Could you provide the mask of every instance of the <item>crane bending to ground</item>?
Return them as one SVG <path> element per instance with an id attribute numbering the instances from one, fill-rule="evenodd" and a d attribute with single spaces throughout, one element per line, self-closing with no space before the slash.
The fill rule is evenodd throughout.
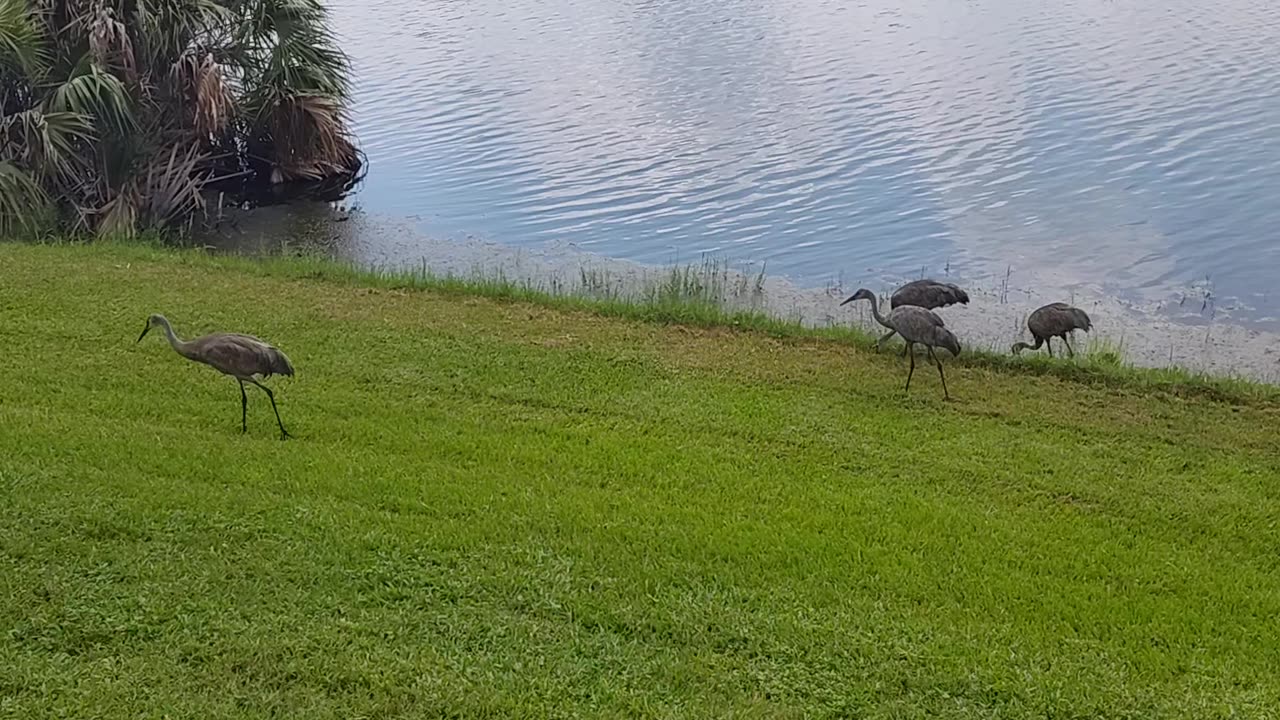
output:
<path id="1" fill-rule="evenodd" d="M 1028 317 L 1027 324 L 1035 340 L 1034 346 L 1020 341 L 1012 345 L 1012 351 L 1016 356 L 1024 349 L 1038 350 L 1043 344 L 1047 346 L 1049 355 L 1053 357 L 1051 337 L 1060 337 L 1066 345 L 1070 357 L 1074 357 L 1074 351 L 1067 337 L 1076 329 L 1088 332 L 1092 327 L 1091 320 L 1085 311 L 1061 302 L 1055 302 L 1040 307 Z"/>
<path id="2" fill-rule="evenodd" d="M 910 359 L 910 366 L 905 391 L 909 391 L 911 379 L 914 372 L 914 344 L 923 344 L 939 370 L 945 399 L 950 400 L 941 363 L 933 350 L 940 347 L 949 350 L 953 356 L 958 356 L 961 350 L 958 340 L 945 326 L 941 318 L 930 310 L 918 306 L 904 305 L 891 309 L 887 318 L 881 315 L 875 294 L 864 287 L 842 302 L 841 305 L 862 299 L 870 301 L 873 315 L 877 322 L 902 336 L 906 343 L 907 354 Z"/>
<path id="3" fill-rule="evenodd" d="M 890 298 L 891 310 L 903 306 L 915 306 L 930 310 L 957 304 L 968 304 L 970 299 L 967 293 L 955 284 L 945 283 L 930 279 L 921 279 L 906 283 L 893 292 Z M 877 349 L 898 332 L 892 329 L 878 339 L 875 345 Z"/>
<path id="4" fill-rule="evenodd" d="M 261 383 L 257 378 L 265 379 L 274 374 L 289 376 L 294 375 L 294 369 L 288 357 L 277 348 L 253 336 L 231 333 L 213 333 L 186 342 L 179 338 L 164 315 L 152 314 L 137 342 L 140 342 L 154 326 L 162 328 L 170 344 L 177 353 L 190 360 L 206 364 L 238 381 L 242 397 L 242 433 L 247 431 L 247 397 L 243 383 L 248 382 L 263 390 L 269 398 L 279 426 L 282 440 L 290 436 L 283 425 L 271 390 Z"/>

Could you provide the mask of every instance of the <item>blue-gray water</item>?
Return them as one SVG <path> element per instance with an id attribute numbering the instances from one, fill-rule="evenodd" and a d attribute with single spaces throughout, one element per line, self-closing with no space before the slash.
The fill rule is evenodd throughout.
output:
<path id="1" fill-rule="evenodd" d="M 1280 292 L 1270 292 L 1280 266 L 1280 6 L 1269 0 L 1061 0 L 1051 3 L 992 0 L 849 1 L 809 0 L 330 0 L 336 26 L 358 74 L 352 117 L 371 169 L 355 203 L 368 213 L 416 219 L 425 233 L 450 237 L 474 236 L 518 246 L 565 240 L 596 253 L 653 263 L 695 259 L 704 250 L 759 262 L 801 284 L 942 272 L 995 284 L 1011 267 L 1016 281 L 1052 291 L 1083 287 L 1174 305 L 1193 288 L 1198 309 L 1205 289 L 1238 320 L 1265 321 L 1280 315 Z M 415 261 L 411 247 L 394 253 Z"/>

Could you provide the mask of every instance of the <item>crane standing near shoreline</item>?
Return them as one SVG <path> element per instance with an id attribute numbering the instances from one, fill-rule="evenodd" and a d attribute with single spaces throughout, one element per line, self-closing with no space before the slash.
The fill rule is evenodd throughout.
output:
<path id="1" fill-rule="evenodd" d="M 295 371 L 288 357 L 277 348 L 253 336 L 233 333 L 215 333 L 184 341 L 176 335 L 169 322 L 163 315 L 151 314 L 137 342 L 141 341 L 153 327 L 162 328 L 170 345 L 181 356 L 207 365 L 238 380 L 242 398 L 242 433 L 247 432 L 247 397 L 244 385 L 246 381 L 264 391 L 269 398 L 279 426 L 282 440 L 290 437 L 281 420 L 272 391 L 260 382 L 258 378 L 265 379 L 275 374 L 293 377 Z"/>

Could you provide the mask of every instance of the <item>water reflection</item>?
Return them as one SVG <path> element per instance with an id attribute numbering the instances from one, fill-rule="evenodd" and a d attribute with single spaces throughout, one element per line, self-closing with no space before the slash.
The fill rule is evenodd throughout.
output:
<path id="1" fill-rule="evenodd" d="M 1280 255 L 1266 201 L 1280 185 L 1280 74 L 1280 46 L 1271 40 L 1280 9 L 1262 0 L 1193 3 L 1189 0 L 1070 0 L 1045 5 L 1002 0 L 929 0 L 906 7 L 884 0 L 696 3 L 685 0 L 608 0 L 584 6 L 564 0 L 334 0 L 334 16 L 359 74 L 354 120 L 372 165 L 358 202 L 376 215 L 410 217 L 430 236 L 479 236 L 523 247 L 561 240 L 610 255 L 659 264 L 717 249 L 734 258 L 760 260 L 803 284 L 820 284 L 836 275 L 868 278 L 950 270 L 970 278 L 996 277 L 1012 267 L 1023 284 L 1066 292 L 1085 286 L 1166 301 L 1208 276 L 1219 297 L 1237 296 L 1251 318 L 1280 315 L 1280 298 L 1267 293 Z M 372 257 L 417 260 L 422 249 L 371 239 L 358 242 Z"/>

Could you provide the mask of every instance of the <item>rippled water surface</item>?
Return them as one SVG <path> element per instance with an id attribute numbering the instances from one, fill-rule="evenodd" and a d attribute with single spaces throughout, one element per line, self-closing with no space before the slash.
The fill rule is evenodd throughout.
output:
<path id="1" fill-rule="evenodd" d="M 1062 0 L 1050 4 L 1009 0 L 834 1 L 814 0 L 332 0 L 336 25 L 358 73 L 354 118 L 371 170 L 355 203 L 370 213 L 417 217 L 426 232 L 525 245 L 560 239 L 597 253 L 655 263 L 694 259 L 704 250 L 759 262 L 802 283 L 948 272 L 971 279 L 1004 277 L 1043 288 L 1093 287 L 1172 305 L 1192 290 L 1253 320 L 1280 317 L 1280 292 L 1269 292 L 1280 269 L 1280 8 L 1271 0 Z"/>

